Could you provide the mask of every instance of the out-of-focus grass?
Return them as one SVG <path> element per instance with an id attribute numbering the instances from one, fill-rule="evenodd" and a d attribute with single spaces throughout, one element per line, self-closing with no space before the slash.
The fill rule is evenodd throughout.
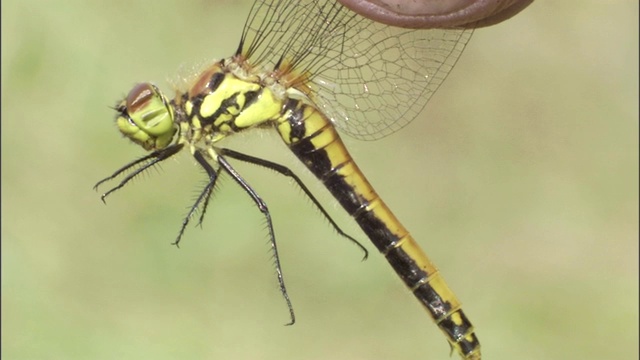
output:
<path id="1" fill-rule="evenodd" d="M 288 314 L 276 287 L 263 221 L 248 198 L 231 181 L 224 181 L 202 229 L 189 228 L 180 251 L 169 245 L 203 177 L 186 155 L 113 195 L 105 207 L 91 187 L 98 180 L 143 151 L 117 136 L 109 107 L 137 81 L 152 80 L 169 90 L 163 81 L 180 67 L 231 54 L 250 4 L 226 1 L 104 2 L 30 0 L 2 2 L 2 355 L 9 359 L 172 359 L 176 358 L 243 359 L 448 359 L 448 348 L 442 336 L 378 254 L 361 264 L 356 248 L 336 236 L 298 191 L 269 171 L 238 166 L 268 202 L 273 213 L 287 282 L 299 319 L 294 327 L 284 327 Z M 631 1 L 610 2 L 537 2 L 514 19 L 496 27 L 477 31 L 458 65 L 420 118 L 396 135 L 371 143 L 348 141 L 354 155 L 381 194 L 441 268 L 477 328 L 487 359 L 638 359 L 638 3 Z M 366 240 L 271 133 L 256 133 L 232 142 L 239 148 L 289 165 L 302 175 L 340 223 L 362 240 Z"/>

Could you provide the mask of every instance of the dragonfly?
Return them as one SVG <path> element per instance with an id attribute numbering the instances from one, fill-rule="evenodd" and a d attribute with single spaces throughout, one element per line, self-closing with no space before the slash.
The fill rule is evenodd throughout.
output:
<path id="1" fill-rule="evenodd" d="M 364 246 L 341 230 L 296 174 L 285 166 L 221 146 L 222 139 L 256 128 L 272 128 L 296 156 L 324 185 L 380 252 L 442 331 L 452 350 L 465 359 L 480 359 L 480 344 L 474 328 L 461 308 L 461 304 L 434 264 L 377 193 L 357 165 L 341 140 L 340 133 L 362 140 L 376 140 L 401 129 L 418 115 L 454 66 L 474 31 L 469 29 L 440 29 L 420 30 L 391 27 L 371 21 L 347 9 L 333 0 L 255 0 L 247 17 L 237 49 L 232 56 L 214 61 L 192 79 L 170 99 L 151 82 L 139 83 L 115 107 L 117 128 L 127 138 L 142 147 L 148 154 L 127 164 L 96 184 L 95 188 L 118 178 L 118 184 L 102 194 L 102 201 L 142 173 L 186 149 L 209 177 L 183 221 L 174 244 L 179 243 L 190 220 L 198 214 L 201 225 L 219 176 L 226 173 L 251 197 L 266 220 L 280 290 L 289 309 L 291 325 L 295 322 L 295 314 L 285 284 L 270 213 L 266 203 L 233 166 L 229 159 L 269 168 L 294 180 L 340 235 L 351 241 L 368 254 Z"/>

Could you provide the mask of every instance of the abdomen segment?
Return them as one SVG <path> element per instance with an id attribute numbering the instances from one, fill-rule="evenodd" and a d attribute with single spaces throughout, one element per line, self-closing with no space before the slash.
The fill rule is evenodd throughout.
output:
<path id="1" fill-rule="evenodd" d="M 472 325 L 461 309 L 461 304 L 450 289 L 437 269 L 409 233 L 380 198 L 352 159 L 331 122 L 315 108 L 299 100 L 289 99 L 285 105 L 282 115 L 277 124 L 278 131 L 294 153 L 328 189 L 343 207 L 356 221 L 365 233 L 387 260 L 406 285 L 426 309 L 439 327 L 445 334 L 450 344 L 464 359 L 480 359 L 480 346 Z"/>

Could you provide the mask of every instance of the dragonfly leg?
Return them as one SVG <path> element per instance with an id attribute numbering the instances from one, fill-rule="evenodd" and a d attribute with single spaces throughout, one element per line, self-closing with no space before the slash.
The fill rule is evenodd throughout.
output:
<path id="1" fill-rule="evenodd" d="M 143 157 L 133 161 L 127 164 L 116 171 L 110 176 L 99 181 L 94 187 L 95 190 L 104 183 L 115 178 L 125 172 L 138 165 L 142 164 L 140 167 L 128 175 L 116 186 L 101 195 L 101 200 L 105 203 L 105 198 L 112 193 L 120 189 L 124 186 L 131 180 L 143 172 L 157 164 L 169 158 L 179 152 L 183 148 L 183 144 L 174 144 L 165 148 L 153 152 Z"/>
<path id="2" fill-rule="evenodd" d="M 265 217 L 269 233 L 269 238 L 272 250 L 280 290 L 286 302 L 290 315 L 290 322 L 285 325 L 293 325 L 295 322 L 295 315 L 285 284 L 277 247 L 276 243 L 275 234 L 270 213 L 266 204 L 256 192 L 226 160 L 222 155 L 216 154 L 216 160 L 225 171 L 230 174 L 233 179 L 238 183 L 253 200 L 256 205 Z"/>
<path id="3" fill-rule="evenodd" d="M 363 261 L 368 258 L 368 251 L 362 244 L 342 230 L 332 218 L 308 188 L 294 172 L 285 166 L 270 161 L 234 151 L 226 148 L 216 148 L 216 151 L 221 155 L 225 155 L 231 158 L 241 161 L 261 166 L 275 171 L 284 176 L 292 178 L 298 185 L 315 206 L 329 222 L 338 234 L 346 238 L 360 248 L 364 252 Z"/>
<path id="4" fill-rule="evenodd" d="M 218 171 L 211 166 L 200 151 L 195 151 L 193 155 L 196 160 L 199 164 L 206 172 L 208 176 L 208 182 L 197 198 L 194 204 L 190 208 L 187 214 L 183 220 L 181 228 L 176 239 L 172 244 L 178 246 L 180 241 L 189 222 L 194 213 L 197 211 L 201 202 L 204 201 L 204 204 L 200 216 L 198 224 L 201 225 L 212 193 L 218 178 Z"/>

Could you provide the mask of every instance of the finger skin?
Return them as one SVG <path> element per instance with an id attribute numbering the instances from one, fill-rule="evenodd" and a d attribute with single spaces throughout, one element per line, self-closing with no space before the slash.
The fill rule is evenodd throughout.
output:
<path id="1" fill-rule="evenodd" d="M 531 4 L 534 0 L 338 0 L 343 5 L 365 17 L 389 25 L 408 28 L 473 28 L 489 26 L 505 21 L 518 13 Z"/>

